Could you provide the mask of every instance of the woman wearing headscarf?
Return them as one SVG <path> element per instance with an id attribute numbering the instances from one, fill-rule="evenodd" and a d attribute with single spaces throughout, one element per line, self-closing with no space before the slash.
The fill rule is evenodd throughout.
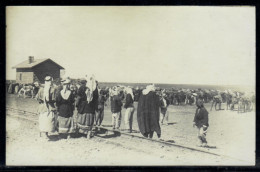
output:
<path id="1" fill-rule="evenodd" d="M 70 79 L 66 79 L 62 81 L 63 89 L 57 94 L 56 103 L 58 110 L 58 130 L 59 134 L 61 137 L 65 137 L 66 136 L 68 140 L 70 137 L 70 133 L 73 133 L 74 131 L 73 115 L 74 107 L 74 96 L 71 90 L 70 89 Z"/>
<path id="2" fill-rule="evenodd" d="M 147 137 L 152 138 L 153 136 L 154 130 L 157 134 L 158 138 L 160 138 L 161 134 L 161 129 L 159 123 L 160 118 L 160 114 L 159 110 L 160 106 L 159 96 L 156 94 L 154 85 L 148 85 L 142 92 L 139 99 L 138 103 L 137 114 L 137 118 L 139 129 L 141 133 L 144 137 Z"/>
<path id="3" fill-rule="evenodd" d="M 126 107 L 125 116 L 125 126 L 126 130 L 130 133 L 132 132 L 132 125 L 133 119 L 134 109 L 135 111 L 134 107 L 133 102 L 134 104 L 134 97 L 133 92 L 131 88 L 127 87 L 126 90 L 126 102 L 124 106 L 125 109 Z"/>
<path id="4" fill-rule="evenodd" d="M 41 87 L 37 95 L 36 94 L 36 99 L 37 99 L 40 105 L 38 109 L 39 118 L 39 122 L 40 138 L 42 134 L 44 134 L 44 138 L 48 138 L 48 133 L 51 132 L 55 132 L 56 128 L 57 120 L 57 115 L 56 111 L 57 111 L 55 104 L 56 98 L 56 91 L 53 87 L 52 84 L 53 78 L 50 76 L 46 76 L 45 78 L 45 82 L 44 87 Z"/>
<path id="5" fill-rule="evenodd" d="M 194 118 L 193 123 L 193 127 L 195 127 L 196 126 L 198 130 L 198 142 L 200 142 L 196 145 L 199 146 L 205 147 L 207 146 L 206 135 L 209 124 L 208 123 L 208 112 L 205 108 L 201 99 L 198 99 L 197 103 L 197 107 Z"/>
<path id="6" fill-rule="evenodd" d="M 97 110 L 98 100 L 98 92 L 94 76 L 91 77 L 86 79 L 87 80 L 87 84 L 82 84 L 79 89 L 78 92 L 77 96 L 76 105 L 78 111 L 77 120 L 77 125 L 79 129 L 79 133 L 86 134 L 87 138 L 90 139 L 91 135 L 92 128 L 94 123 L 95 111 Z"/>

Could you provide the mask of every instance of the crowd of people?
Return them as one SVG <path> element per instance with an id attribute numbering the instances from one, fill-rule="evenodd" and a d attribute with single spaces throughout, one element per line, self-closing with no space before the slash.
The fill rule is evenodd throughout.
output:
<path id="1" fill-rule="evenodd" d="M 8 84 L 8 93 L 15 93 L 19 96 L 23 95 L 25 98 L 28 94 L 39 102 L 39 107 L 37 112 L 39 115 L 39 123 L 40 137 L 48 140 L 49 132 L 58 131 L 60 138 L 70 138 L 72 133 L 80 134 L 89 139 L 94 136 L 93 126 L 96 125 L 98 130 L 101 125 L 104 118 L 104 113 L 105 105 L 109 104 L 111 109 L 111 122 L 113 130 L 119 130 L 122 118 L 122 108 L 125 108 L 124 120 L 126 132 L 132 133 L 133 117 L 134 112 L 137 111 L 137 121 L 140 132 L 145 137 L 152 138 L 155 131 L 159 139 L 161 136 L 161 126 L 164 122 L 168 123 L 168 116 L 167 109 L 169 105 L 173 104 L 178 105 L 184 102 L 184 104 L 195 104 L 197 107 L 194 118 L 194 124 L 198 129 L 199 146 L 207 146 L 206 135 L 208 125 L 208 113 L 203 104 L 212 101 L 211 111 L 215 103 L 215 110 L 217 105 L 221 111 L 221 103 L 227 102 L 227 108 L 234 109 L 235 102 L 240 103 L 243 99 L 251 103 L 250 98 L 244 98 L 242 93 L 229 90 L 223 92 L 219 91 L 196 89 L 198 90 L 182 89 L 177 90 L 173 89 L 161 89 L 152 84 L 143 89 L 134 88 L 120 85 L 109 88 L 100 88 L 94 76 L 86 76 L 86 78 L 74 82 L 68 77 L 54 81 L 51 76 L 46 76 L 43 85 L 36 82 L 32 84 Z M 138 101 L 137 109 L 135 109 L 134 102 Z"/>

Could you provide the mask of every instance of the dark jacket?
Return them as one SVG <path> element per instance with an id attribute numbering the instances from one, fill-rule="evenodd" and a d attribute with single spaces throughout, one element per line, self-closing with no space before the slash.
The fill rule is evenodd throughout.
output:
<path id="1" fill-rule="evenodd" d="M 78 112 L 78 113 L 82 114 L 87 113 L 93 113 L 93 115 L 98 108 L 98 91 L 96 88 L 93 92 L 93 98 L 91 102 L 89 104 L 87 101 L 87 97 L 85 92 L 87 88 L 87 87 L 83 85 L 79 88 L 76 101 L 76 105 Z"/>
<path id="2" fill-rule="evenodd" d="M 198 107 L 196 110 L 196 111 L 193 122 L 195 122 L 195 125 L 200 128 L 201 127 L 204 125 L 208 127 L 209 126 L 208 121 L 208 111 L 203 107 Z"/>
<path id="3" fill-rule="evenodd" d="M 65 118 L 68 118 L 73 116 L 74 106 L 74 96 L 71 91 L 69 98 L 68 96 L 68 99 L 64 99 L 61 95 L 61 92 L 59 92 L 56 98 L 56 104 L 58 108 L 58 113 L 59 111 L 58 115 Z"/>
<path id="4" fill-rule="evenodd" d="M 98 98 L 98 110 L 103 110 L 104 108 L 105 100 L 106 102 L 106 97 L 104 95 L 100 94 Z"/>
<path id="5" fill-rule="evenodd" d="M 122 102 L 120 97 L 117 95 L 115 95 L 111 97 L 111 112 L 113 113 L 117 113 L 121 111 Z"/>
<path id="6" fill-rule="evenodd" d="M 137 112 L 137 119 L 140 132 L 145 136 L 146 134 L 152 131 L 155 131 L 158 135 L 161 134 L 161 131 L 159 123 L 160 115 L 159 110 L 160 106 L 160 102 L 159 97 L 155 92 L 150 92 L 146 95 L 144 95 L 141 93 L 138 103 Z"/>
<path id="7" fill-rule="evenodd" d="M 126 102 L 124 106 L 124 108 L 128 109 L 126 108 L 130 107 L 134 107 L 133 104 L 134 101 L 133 100 L 132 96 L 129 94 L 127 94 L 126 97 Z"/>

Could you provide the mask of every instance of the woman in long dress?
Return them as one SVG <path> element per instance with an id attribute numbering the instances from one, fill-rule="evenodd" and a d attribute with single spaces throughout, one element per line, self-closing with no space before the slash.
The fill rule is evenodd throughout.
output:
<path id="1" fill-rule="evenodd" d="M 54 132 L 56 131 L 57 121 L 57 109 L 55 105 L 56 97 L 56 92 L 52 85 L 52 81 L 53 81 L 52 77 L 48 76 L 46 76 L 45 79 L 45 83 L 43 88 L 41 88 L 36 96 L 36 98 L 40 104 L 38 109 L 39 119 L 39 123 L 40 137 L 41 137 L 43 133 L 44 138 L 48 138 L 48 133 L 50 132 Z"/>
<path id="2" fill-rule="evenodd" d="M 60 137 L 67 137 L 68 140 L 70 138 L 70 134 L 74 132 L 73 114 L 74 108 L 74 96 L 72 92 L 69 88 L 70 88 L 70 81 L 71 80 L 67 79 L 62 82 L 63 86 L 62 90 L 57 94 L 56 103 L 58 110 L 58 130 Z"/>
<path id="3" fill-rule="evenodd" d="M 77 120 L 77 125 L 79 129 L 79 133 L 84 134 L 86 135 L 88 139 L 90 139 L 93 125 L 94 123 L 95 112 L 98 108 L 98 91 L 96 87 L 96 83 L 94 77 L 91 78 L 87 80 L 87 85 L 83 84 L 81 86 L 78 91 L 76 103 L 77 111 L 78 109 Z"/>

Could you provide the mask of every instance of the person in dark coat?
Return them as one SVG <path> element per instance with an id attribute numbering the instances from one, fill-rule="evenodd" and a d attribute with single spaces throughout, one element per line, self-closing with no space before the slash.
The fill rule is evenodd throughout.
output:
<path id="1" fill-rule="evenodd" d="M 199 146 L 205 147 L 207 146 L 206 135 L 209 124 L 208 123 L 208 112 L 205 108 L 201 99 L 198 99 L 197 103 L 197 107 L 193 122 L 193 127 L 195 127 L 196 126 L 198 130 L 198 139 L 199 143 L 196 145 Z"/>
<path id="2" fill-rule="evenodd" d="M 97 110 L 98 104 L 98 91 L 93 77 L 91 80 L 87 80 L 87 86 L 86 84 L 82 84 L 80 87 L 78 91 L 76 103 L 77 111 L 78 111 L 77 118 L 77 125 L 79 129 L 79 133 L 84 134 L 86 135 L 88 139 L 90 139 L 93 126 L 94 122 L 95 112 Z"/>
<path id="3" fill-rule="evenodd" d="M 61 137 L 65 137 L 66 136 L 68 140 L 70 138 L 70 134 L 74 132 L 74 123 L 73 119 L 74 103 L 74 96 L 72 92 L 69 88 L 70 88 L 70 81 L 71 80 L 67 79 L 62 82 L 63 86 L 62 90 L 58 92 L 56 99 L 56 104 L 58 111 L 58 130 L 59 134 Z"/>
<path id="4" fill-rule="evenodd" d="M 111 104 L 112 120 L 112 125 L 113 129 L 119 129 L 120 127 L 120 122 L 121 108 L 123 104 L 122 103 L 120 95 L 119 97 L 119 92 L 117 87 L 113 87 L 111 94 Z"/>
<path id="5" fill-rule="evenodd" d="M 120 97 L 121 103 L 123 101 L 125 97 L 124 92 L 120 86 L 117 86 L 118 92 L 119 92 L 118 95 L 119 99 Z M 120 105 L 119 121 L 118 119 L 119 129 L 121 125 L 122 113 L 122 108 Z"/>
<path id="6" fill-rule="evenodd" d="M 128 87 L 125 89 L 126 93 L 126 101 L 124 107 L 126 109 L 125 114 L 125 129 L 128 130 L 126 131 L 130 133 L 132 132 L 132 128 L 133 116 L 135 110 L 134 106 L 133 102 L 134 104 L 134 97 L 133 92 L 131 88 Z"/>
<path id="7" fill-rule="evenodd" d="M 98 106 L 96 120 L 96 125 L 99 126 L 101 125 L 104 117 L 104 108 L 106 100 L 106 98 L 104 94 L 103 90 L 100 90 L 98 100 Z"/>
<path id="8" fill-rule="evenodd" d="M 159 123 L 160 117 L 160 113 L 159 109 L 160 107 L 160 103 L 159 96 L 156 94 L 154 85 L 148 85 L 145 90 L 142 91 L 138 102 L 137 114 L 137 118 L 139 129 L 141 133 L 144 137 L 147 137 L 152 138 L 153 136 L 154 130 L 157 134 L 158 138 L 160 138 L 161 134 L 161 129 Z"/>

